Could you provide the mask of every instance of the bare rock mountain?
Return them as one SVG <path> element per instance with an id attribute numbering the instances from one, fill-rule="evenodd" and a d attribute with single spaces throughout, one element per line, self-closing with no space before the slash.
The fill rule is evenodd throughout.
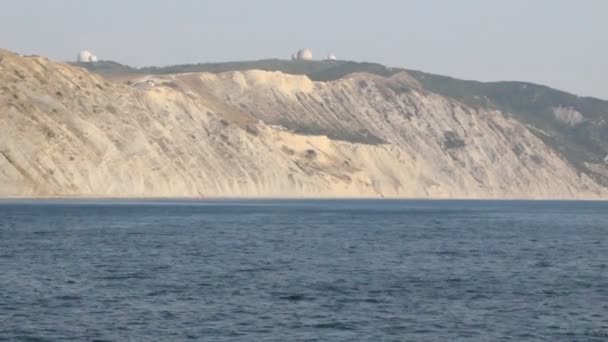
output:
<path id="1" fill-rule="evenodd" d="M 607 198 L 608 154 L 604 132 L 608 113 L 589 116 L 585 110 L 567 104 L 553 103 L 549 128 L 540 125 L 544 119 L 497 101 L 498 95 L 469 90 L 461 95 L 442 88 L 439 76 L 350 62 L 292 62 L 278 61 L 162 69 L 137 69 L 109 64 L 113 69 L 85 70 L 81 66 L 56 63 L 41 57 L 25 57 L 1 50 L 0 63 L 0 197 L 35 196 L 96 197 L 404 197 L 433 198 Z M 592 122 L 595 132 L 585 139 L 572 132 Z"/>

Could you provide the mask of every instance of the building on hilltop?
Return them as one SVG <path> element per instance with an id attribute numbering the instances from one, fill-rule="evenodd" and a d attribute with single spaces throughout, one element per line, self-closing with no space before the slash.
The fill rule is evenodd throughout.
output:
<path id="1" fill-rule="evenodd" d="M 82 63 L 93 63 L 98 61 L 98 59 L 96 55 L 87 50 L 80 51 L 77 57 L 77 62 Z"/>
<path id="2" fill-rule="evenodd" d="M 313 60 L 313 54 L 311 50 L 307 48 L 305 48 L 298 51 L 294 54 L 292 56 L 292 60 L 305 61 L 309 61 Z"/>

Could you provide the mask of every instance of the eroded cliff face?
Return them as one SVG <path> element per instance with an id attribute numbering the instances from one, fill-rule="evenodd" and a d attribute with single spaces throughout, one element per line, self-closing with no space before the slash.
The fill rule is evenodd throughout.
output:
<path id="1" fill-rule="evenodd" d="M 112 82 L 81 69 L 35 57 L 21 57 L 5 51 L 0 51 L 0 196 L 173 197 L 407 197 L 430 198 L 606 198 L 608 192 L 585 174 L 578 172 L 563 158 L 507 113 L 481 108 L 473 108 L 425 90 L 405 72 L 390 77 L 356 74 L 331 82 L 313 82 L 308 77 L 256 70 L 216 74 L 200 73 L 138 77 L 127 84 Z"/>

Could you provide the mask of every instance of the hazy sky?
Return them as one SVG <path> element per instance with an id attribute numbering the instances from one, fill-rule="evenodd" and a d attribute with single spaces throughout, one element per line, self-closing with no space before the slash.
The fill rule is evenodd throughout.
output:
<path id="1" fill-rule="evenodd" d="M 533 81 L 576 93 L 608 99 L 608 1 L 604 0 L 370 0 L 366 1 L 348 0 L 229 0 L 215 1 L 193 0 L 106 0 L 96 1 L 74 0 L 0 0 L 0 47 L 23 53 L 44 55 L 57 60 L 73 60 L 79 50 L 89 49 L 103 59 L 109 59 L 136 66 L 270 58 L 288 58 L 292 52 L 301 47 L 310 47 L 318 58 L 332 51 L 341 59 L 369 61 L 469 79 Z"/>

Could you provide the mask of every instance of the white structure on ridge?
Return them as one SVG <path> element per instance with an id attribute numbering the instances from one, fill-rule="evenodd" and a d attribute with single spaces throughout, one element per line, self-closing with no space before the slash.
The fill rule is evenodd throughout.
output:
<path id="1" fill-rule="evenodd" d="M 78 62 L 83 63 L 93 63 L 98 61 L 98 60 L 97 56 L 93 54 L 90 51 L 84 50 L 80 52 L 79 53 L 77 59 Z"/>
<path id="2" fill-rule="evenodd" d="M 337 59 L 336 55 L 332 53 L 330 53 L 327 58 L 328 61 L 336 61 Z"/>
<path id="3" fill-rule="evenodd" d="M 293 56 L 292 54 L 292 59 L 294 60 L 305 61 L 309 61 L 313 59 L 313 55 L 311 50 L 307 48 L 297 51 Z"/>

